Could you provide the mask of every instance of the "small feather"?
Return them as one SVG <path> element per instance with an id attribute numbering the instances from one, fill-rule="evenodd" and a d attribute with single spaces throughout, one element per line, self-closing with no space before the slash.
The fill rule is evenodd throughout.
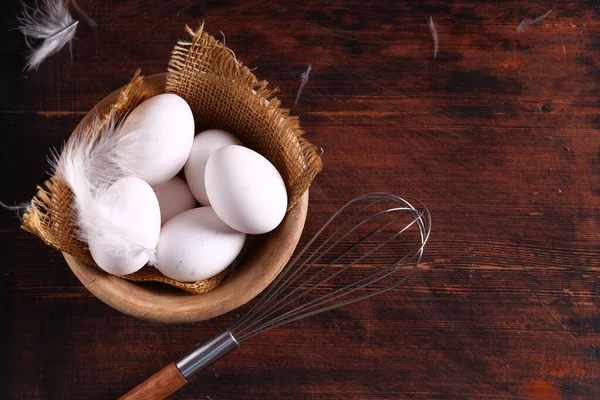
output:
<path id="1" fill-rule="evenodd" d="M 26 202 L 19 204 L 11 205 L 7 203 L 0 201 L 0 207 L 1 207 L 7 210 L 16 212 L 17 216 L 21 217 L 23 215 L 31 209 L 32 205 L 31 203 Z"/>
<path id="2" fill-rule="evenodd" d="M 553 11 L 553 9 L 550 9 L 549 11 L 542 15 L 531 19 L 526 19 L 521 22 L 517 27 L 516 29 L 518 32 L 522 32 L 528 27 L 544 19 L 550 15 Z"/>
<path id="3" fill-rule="evenodd" d="M 55 175 L 67 184 L 73 193 L 80 239 L 86 243 L 94 235 L 103 236 L 108 244 L 106 251 L 132 258 L 143 252 L 147 254 L 152 264 L 155 260 L 155 250 L 147 248 L 139 244 L 135 238 L 140 234 L 132 227 L 114 218 L 115 212 L 121 205 L 115 202 L 113 197 L 104 195 L 109 187 L 118 180 L 133 175 L 125 166 L 132 155 L 128 153 L 123 143 L 133 139 L 131 134 L 122 130 L 120 123 L 105 123 L 96 118 L 79 133 L 71 138 L 54 164 Z"/>
<path id="4" fill-rule="evenodd" d="M 433 59 L 435 60 L 437 57 L 438 52 L 439 48 L 439 43 L 438 32 L 434 22 L 432 16 L 430 16 L 429 21 L 429 28 L 432 35 L 433 40 L 434 44 L 434 50 Z"/>
<path id="5" fill-rule="evenodd" d="M 296 94 L 294 105 L 297 105 L 298 102 L 302 91 L 308 82 L 309 76 L 312 69 L 312 65 L 309 65 L 306 71 L 302 73 L 300 77 L 301 79 L 301 83 L 298 90 L 297 95 Z"/>
<path id="6" fill-rule="evenodd" d="M 79 21 L 75 21 L 72 17 L 64 0 L 44 0 L 40 8 L 33 8 L 24 4 L 22 14 L 18 19 L 20 23 L 19 29 L 24 36 L 30 51 L 27 57 L 26 68 L 30 70 L 37 69 L 42 62 L 49 56 L 61 50 L 65 45 L 70 43 L 74 37 L 76 30 Z M 31 39 L 39 40 L 43 41 L 37 47 L 33 45 Z"/>

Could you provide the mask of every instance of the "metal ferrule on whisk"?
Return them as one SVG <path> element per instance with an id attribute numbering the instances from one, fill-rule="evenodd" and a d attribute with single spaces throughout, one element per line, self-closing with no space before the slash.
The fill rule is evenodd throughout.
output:
<path id="1" fill-rule="evenodd" d="M 230 331 L 226 330 L 198 347 L 191 353 L 177 361 L 176 365 L 180 372 L 187 381 L 191 380 L 195 374 L 201 371 L 239 346 L 238 342 Z"/>

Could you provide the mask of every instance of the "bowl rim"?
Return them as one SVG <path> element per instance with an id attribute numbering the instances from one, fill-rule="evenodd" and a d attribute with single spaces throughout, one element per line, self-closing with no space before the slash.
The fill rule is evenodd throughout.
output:
<path id="1" fill-rule="evenodd" d="M 272 282 L 285 266 L 291 257 L 300 239 L 307 215 L 309 194 L 307 190 L 292 209 L 288 211 L 280 225 L 274 230 L 266 234 L 257 236 L 256 242 L 244 257 L 233 275 L 228 277 L 216 288 L 206 293 L 196 295 L 166 287 L 166 284 L 133 282 L 109 274 L 93 266 L 85 264 L 66 253 L 62 253 L 70 268 L 84 286 L 99 299 L 111 307 L 125 314 L 150 321 L 166 323 L 184 323 L 195 322 L 213 318 L 238 308 L 252 299 L 261 292 Z M 80 125 L 93 114 L 107 110 L 116 99 L 123 87 L 105 97 L 81 120 Z M 160 93 L 161 87 L 163 92 L 166 73 L 144 77 L 144 85 L 150 85 Z"/>

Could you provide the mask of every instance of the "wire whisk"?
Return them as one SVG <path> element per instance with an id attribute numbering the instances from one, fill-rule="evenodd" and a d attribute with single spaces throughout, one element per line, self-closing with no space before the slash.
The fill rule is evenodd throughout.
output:
<path id="1" fill-rule="evenodd" d="M 411 276 L 420 263 L 431 229 L 431 218 L 427 207 L 418 200 L 411 200 L 416 206 L 405 199 L 389 193 L 371 193 L 353 199 L 325 221 L 322 227 L 292 259 L 244 316 L 232 326 L 175 363 L 171 363 L 122 397 L 122 399 L 161 399 L 172 393 L 184 385 L 200 371 L 238 346 L 244 341 L 266 331 L 297 320 L 372 297 L 398 287 Z"/>

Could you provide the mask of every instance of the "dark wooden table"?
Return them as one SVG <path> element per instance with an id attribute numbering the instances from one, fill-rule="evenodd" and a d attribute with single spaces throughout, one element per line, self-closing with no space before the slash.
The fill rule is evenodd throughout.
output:
<path id="1" fill-rule="evenodd" d="M 267 1 L 93 1 L 80 4 L 98 24 L 96 30 L 80 24 L 71 59 L 67 49 L 48 59 L 37 71 L 23 72 L 25 43 L 18 31 L 6 31 L 16 25 L 17 1 L 2 3 L 0 138 L 1 201 L 12 203 L 27 201 L 46 178 L 48 149 L 61 145 L 84 114 L 108 93 L 126 83 L 138 67 L 146 74 L 163 72 L 176 39 L 185 37 L 184 24 L 195 27 L 206 18 L 206 30 L 219 37 L 222 31 L 237 57 L 277 88 L 283 104 L 292 107 L 302 72 L 312 64 L 310 79 L 294 109 L 310 140 L 324 149 L 324 169 L 313 183 L 306 234 L 318 229 L 310 214 L 329 212 L 356 195 L 372 191 L 387 191 L 422 199 L 433 213 L 433 232 L 421 270 L 395 293 L 279 329 L 251 340 L 172 398 L 194 399 L 348 399 L 451 398 L 600 399 L 600 42 L 600 7 L 596 1 L 510 2 L 380 1 L 325 2 Z M 238 312 L 195 325 L 166 326 L 126 317 L 95 299 L 73 276 L 60 254 L 21 229 L 11 212 L 0 213 L 1 286 L 0 351 L 0 397 L 12 399 L 102 399 L 115 397 L 235 320 Z M 518 32 L 521 21 L 543 15 L 553 9 L 546 18 Z M 430 16 L 438 29 L 439 49 L 435 58 Z"/>

